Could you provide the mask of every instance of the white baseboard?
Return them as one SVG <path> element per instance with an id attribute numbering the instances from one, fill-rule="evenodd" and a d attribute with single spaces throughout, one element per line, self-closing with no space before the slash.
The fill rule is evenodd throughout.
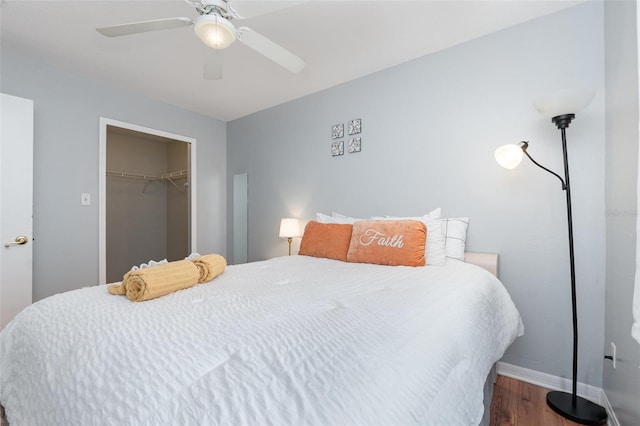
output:
<path id="1" fill-rule="evenodd" d="M 572 381 L 568 379 L 529 369 L 502 362 L 497 362 L 497 373 L 501 375 L 553 390 L 556 390 L 568 392 L 572 392 Z M 609 417 L 608 422 L 608 426 L 620 426 L 612 407 L 603 389 L 590 385 L 578 382 L 577 385 L 577 394 L 582 397 L 603 406 L 606 410 Z"/>
<path id="2" fill-rule="evenodd" d="M 498 362 L 497 369 L 498 374 L 550 389 L 568 392 L 572 392 L 572 381 L 568 379 L 529 369 L 502 362 Z M 577 394 L 582 397 L 596 403 L 601 404 L 601 399 L 602 389 L 597 387 L 578 382 L 577 385 Z"/>
<path id="3" fill-rule="evenodd" d="M 620 426 L 620 422 L 619 422 L 611 404 L 607 397 L 603 389 L 602 394 L 601 405 L 603 405 L 607 412 L 608 416 L 608 426 Z"/>

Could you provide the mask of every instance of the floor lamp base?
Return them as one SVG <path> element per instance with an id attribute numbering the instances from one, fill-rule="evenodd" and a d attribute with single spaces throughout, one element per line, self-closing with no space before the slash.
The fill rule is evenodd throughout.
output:
<path id="1" fill-rule="evenodd" d="M 598 426 L 607 423 L 607 414 L 605 409 L 599 405 L 578 396 L 576 398 L 576 405 L 572 405 L 572 394 L 558 391 L 552 391 L 547 394 L 547 403 L 550 408 L 563 417 L 581 424 Z"/>

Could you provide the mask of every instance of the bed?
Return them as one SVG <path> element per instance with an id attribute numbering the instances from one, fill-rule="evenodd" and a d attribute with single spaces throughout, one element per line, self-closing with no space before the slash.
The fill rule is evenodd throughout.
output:
<path id="1" fill-rule="evenodd" d="M 224 273 L 213 281 L 142 303 L 133 303 L 123 297 L 110 295 L 104 286 L 89 287 L 49 297 L 25 309 L 0 333 L 0 400 L 10 425 L 259 425 L 400 425 L 476 425 L 486 420 L 483 392 L 491 368 L 523 329 L 520 316 L 503 285 L 490 271 L 496 267 L 483 256 L 468 256 L 483 267 L 449 258 L 444 266 L 413 267 L 372 265 L 305 256 L 291 256 L 227 267 Z"/>

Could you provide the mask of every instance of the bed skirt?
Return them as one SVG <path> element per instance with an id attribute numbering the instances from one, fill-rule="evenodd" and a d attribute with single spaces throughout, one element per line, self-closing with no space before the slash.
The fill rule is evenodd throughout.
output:
<path id="1" fill-rule="evenodd" d="M 490 409 L 492 401 L 494 386 L 496 381 L 497 373 L 496 368 L 496 364 L 494 364 L 487 377 L 484 388 L 484 398 L 483 400 L 485 409 L 484 410 L 484 414 L 479 426 L 490 426 Z M 4 408 L 0 403 L 0 426 L 9 426 L 9 424 L 5 414 Z"/>
<path id="2" fill-rule="evenodd" d="M 480 426 L 489 426 L 490 422 L 490 410 L 493 396 L 494 386 L 496 381 L 497 373 L 496 364 L 494 364 L 491 369 L 485 383 L 484 390 L 484 396 L 483 400 L 484 404 L 484 412 L 483 417 L 480 423 Z"/>

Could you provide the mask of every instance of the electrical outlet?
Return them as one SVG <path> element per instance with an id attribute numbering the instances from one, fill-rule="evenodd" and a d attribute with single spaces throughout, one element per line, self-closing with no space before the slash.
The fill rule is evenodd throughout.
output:
<path id="1" fill-rule="evenodd" d="M 612 341 L 611 343 L 611 347 L 612 365 L 615 370 L 616 368 L 616 359 L 617 355 L 616 350 L 617 350 L 616 346 Z"/>

